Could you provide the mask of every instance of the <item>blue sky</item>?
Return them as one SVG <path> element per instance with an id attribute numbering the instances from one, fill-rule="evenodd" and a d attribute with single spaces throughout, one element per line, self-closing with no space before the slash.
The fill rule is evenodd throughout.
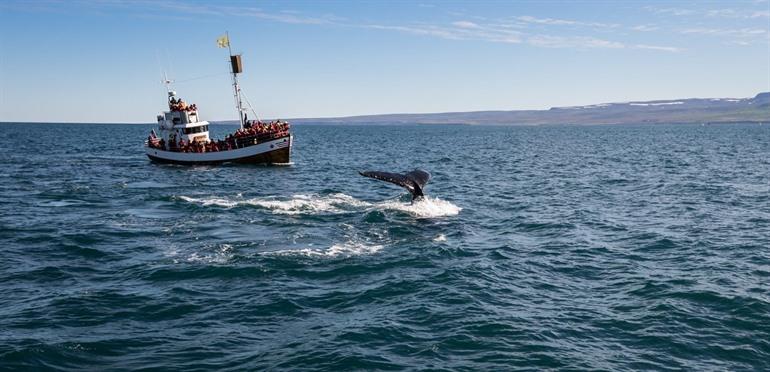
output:
<path id="1" fill-rule="evenodd" d="M 770 89 L 770 3 L 766 0 L 728 1 L 387 1 L 129 1 L 4 1 L 0 2 L 0 121 L 91 122 L 153 122 L 156 114 L 165 108 L 165 88 L 159 83 L 163 69 L 177 82 L 174 87 L 185 100 L 196 103 L 205 120 L 235 119 L 225 48 L 217 49 L 215 39 L 228 30 L 234 52 L 243 53 L 245 72 L 241 77 L 243 89 L 262 118 L 317 117 L 388 113 L 531 109 L 621 101 L 697 97 L 747 97 Z"/>

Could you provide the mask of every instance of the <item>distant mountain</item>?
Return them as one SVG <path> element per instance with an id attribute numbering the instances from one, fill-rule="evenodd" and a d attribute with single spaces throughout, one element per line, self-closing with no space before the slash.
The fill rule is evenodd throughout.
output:
<path id="1" fill-rule="evenodd" d="M 584 106 L 560 107 L 542 110 L 486 111 L 437 113 L 423 114 L 393 114 L 327 118 L 306 118 L 290 119 L 292 123 L 333 124 L 399 124 L 406 123 L 429 124 L 479 124 L 532 125 L 567 124 L 622 124 L 687 123 L 726 123 L 749 122 L 770 122 L 770 92 L 763 92 L 752 98 L 735 98 L 687 99 L 608 103 Z"/>

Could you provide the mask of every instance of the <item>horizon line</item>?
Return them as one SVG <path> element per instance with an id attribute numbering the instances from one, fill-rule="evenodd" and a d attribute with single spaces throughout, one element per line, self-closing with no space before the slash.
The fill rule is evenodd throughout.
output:
<path id="1" fill-rule="evenodd" d="M 494 109 L 482 110 L 460 111 L 426 112 L 405 112 L 385 113 L 363 114 L 340 116 L 306 117 L 297 117 L 284 119 L 288 121 L 297 120 L 314 120 L 347 119 L 360 117 L 375 116 L 419 115 L 480 113 L 487 112 L 503 112 L 548 111 L 554 109 L 602 105 L 632 103 L 641 103 L 698 99 L 702 100 L 717 99 L 750 99 L 762 94 L 770 94 L 770 91 L 761 91 L 753 96 L 747 97 L 696 97 L 665 99 L 658 99 L 642 101 L 621 101 L 594 103 L 585 105 L 567 106 L 552 106 L 546 109 Z M 135 125 L 146 125 L 155 124 L 155 122 L 105 122 L 83 121 L 68 121 L 54 122 L 32 121 L 0 121 L 0 124 L 112 124 Z M 220 124 L 226 122 L 237 122 L 239 119 L 211 119 L 206 121 L 212 124 Z M 279 118 L 273 118 L 265 120 L 274 120 Z"/>

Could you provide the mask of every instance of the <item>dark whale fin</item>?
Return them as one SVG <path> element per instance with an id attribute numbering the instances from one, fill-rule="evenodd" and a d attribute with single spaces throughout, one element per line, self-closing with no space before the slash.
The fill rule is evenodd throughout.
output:
<path id="1" fill-rule="evenodd" d="M 358 172 L 363 176 L 389 182 L 405 188 L 412 194 L 412 202 L 416 199 L 424 196 L 423 189 L 432 176 L 426 171 L 418 169 L 413 170 L 413 171 L 403 174 L 375 171 L 370 171 Z"/>

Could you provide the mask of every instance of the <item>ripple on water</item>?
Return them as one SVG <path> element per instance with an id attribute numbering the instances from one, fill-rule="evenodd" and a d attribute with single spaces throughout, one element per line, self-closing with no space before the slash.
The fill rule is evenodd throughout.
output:
<path id="1" fill-rule="evenodd" d="M 770 274 L 770 198 L 768 192 L 770 126 L 710 125 L 497 127 L 479 126 L 295 126 L 296 147 L 290 167 L 210 166 L 202 168 L 150 164 L 140 150 L 149 125 L 2 125 L 0 154 L 6 162 L 0 186 L 0 239 L 4 247 L 0 268 L 1 319 L 0 366 L 19 370 L 206 369 L 223 370 L 319 369 L 338 370 L 417 369 L 455 370 L 566 369 L 593 370 L 681 369 L 690 370 L 770 370 L 770 292 L 765 284 Z M 405 170 L 423 167 L 435 175 L 425 190 L 429 197 L 411 204 L 404 189 L 359 177 L 357 169 Z M 212 133 L 221 137 L 234 127 L 211 125 Z M 138 138 L 136 143 L 115 144 L 110 138 Z"/>

